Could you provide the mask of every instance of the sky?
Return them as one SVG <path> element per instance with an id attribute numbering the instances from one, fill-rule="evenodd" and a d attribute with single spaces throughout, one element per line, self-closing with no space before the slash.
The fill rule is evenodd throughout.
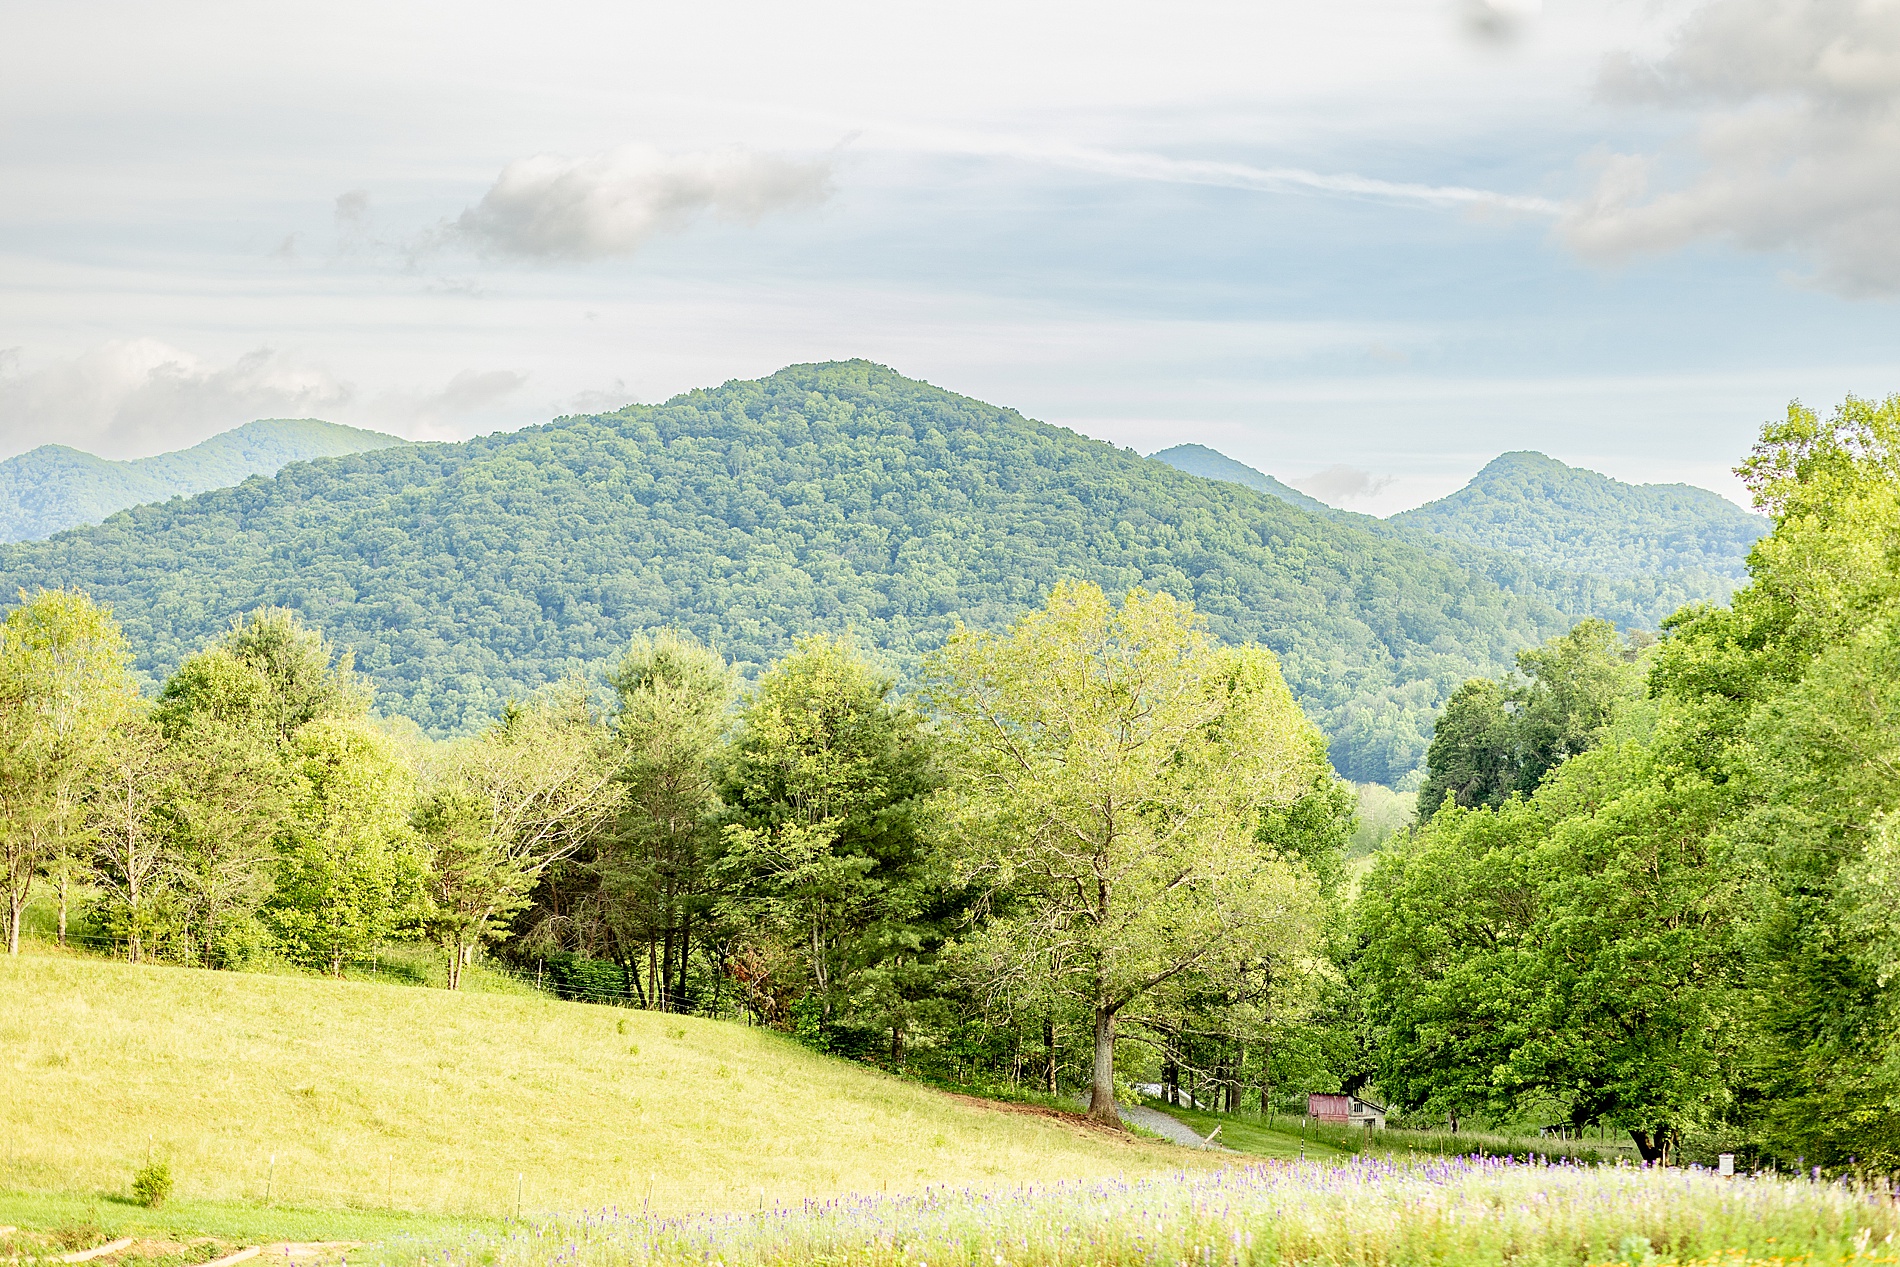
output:
<path id="1" fill-rule="evenodd" d="M 1349 509 L 1388 514 L 1453 491 L 1500 451 L 1529 448 L 1633 482 L 1688 482 L 1746 499 L 1730 469 L 1794 398 L 1819 409 L 1900 386 L 1900 0 L 1367 0 L 1129 3 L 592 3 L 32 3 L 10 0 L 0 52 L 0 458 L 51 442 L 127 458 L 179 448 L 256 417 L 315 416 L 426 440 L 464 438 L 764 374 L 791 363 L 857 357 L 1142 452 L 1201 442 Z"/>

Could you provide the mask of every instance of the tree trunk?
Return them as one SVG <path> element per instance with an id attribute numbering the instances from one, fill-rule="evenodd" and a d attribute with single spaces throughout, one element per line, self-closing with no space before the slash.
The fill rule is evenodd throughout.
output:
<path id="1" fill-rule="evenodd" d="M 63 949 L 66 944 L 68 901 L 68 891 L 69 883 L 66 864 L 61 862 L 57 885 L 57 944 Z"/>
<path id="2" fill-rule="evenodd" d="M 1088 1115 L 1097 1121 L 1119 1127 L 1121 1123 L 1115 1099 L 1114 1068 L 1116 1011 L 1098 1004 L 1095 1013 L 1094 1040 L 1094 1055 L 1090 1101 Z"/>
<path id="3" fill-rule="evenodd" d="M 677 986 L 673 996 L 684 1009 L 687 997 L 687 976 L 690 945 L 690 912 L 682 910 L 677 965 Z"/>
<path id="4" fill-rule="evenodd" d="M 1052 1016 L 1046 1015 L 1043 1021 L 1043 1034 L 1045 1054 L 1046 1091 L 1053 1097 L 1058 1092 L 1057 1082 L 1058 1065 Z"/>
<path id="5" fill-rule="evenodd" d="M 20 933 L 23 917 L 24 895 L 17 892 L 9 893 L 8 923 L 7 927 L 8 953 L 15 956 L 19 954 Z"/>
<path id="6" fill-rule="evenodd" d="M 1630 1134 L 1645 1162 L 1667 1166 L 1675 1134 L 1672 1129 L 1664 1127 L 1651 1131 L 1646 1129 L 1630 1128 Z"/>

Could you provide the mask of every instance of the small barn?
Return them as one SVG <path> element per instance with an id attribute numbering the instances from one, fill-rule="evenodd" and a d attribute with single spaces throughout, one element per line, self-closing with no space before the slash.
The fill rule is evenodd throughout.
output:
<path id="1" fill-rule="evenodd" d="M 1308 1115 L 1318 1121 L 1381 1130 L 1385 1128 L 1385 1108 L 1375 1103 L 1348 1094 L 1314 1093 L 1309 1095 Z"/>

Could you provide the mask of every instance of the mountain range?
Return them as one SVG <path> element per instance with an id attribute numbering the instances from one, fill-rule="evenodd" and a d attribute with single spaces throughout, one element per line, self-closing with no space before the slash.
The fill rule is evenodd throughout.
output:
<path id="1" fill-rule="evenodd" d="M 273 475 L 289 463 L 404 444 L 397 437 L 314 419 L 269 419 L 255 421 L 186 449 L 135 460 L 109 460 L 62 445 L 45 445 L 0 462 L 0 542 L 39 540 L 69 527 L 99 522 L 117 510 L 234 485 L 254 475 Z"/>
<path id="2" fill-rule="evenodd" d="M 155 680 L 240 613 L 262 603 L 290 607 L 354 652 L 384 708 L 442 734 L 479 726 L 509 699 L 573 673 L 593 673 L 638 631 L 673 625 L 707 640 L 750 674 L 809 632 L 847 633 L 903 677 L 958 623 L 995 628 L 1039 601 L 1057 578 L 1081 575 L 1117 592 L 1138 584 L 1191 598 L 1220 637 L 1269 645 L 1350 779 L 1394 783 L 1419 765 L 1436 708 L 1466 678 L 1507 668 L 1515 653 L 1598 611 L 1631 622 L 1677 595 L 1658 578 L 1574 574 L 1433 532 L 1333 510 L 1242 479 L 1204 477 L 860 361 L 791 367 L 769 377 L 455 444 L 397 445 L 288 465 L 273 477 L 124 511 L 46 541 L 0 546 L 0 589 L 76 584 L 114 607 L 147 677 Z M 1228 473 L 1222 455 L 1203 449 L 1185 459 Z"/>
<path id="3" fill-rule="evenodd" d="M 1503 453 L 1455 494 L 1382 520 L 1331 507 L 1262 472 L 1203 446 L 1188 444 L 1160 451 L 1151 456 L 1185 471 L 1254 488 L 1310 510 L 1431 549 L 1458 542 L 1460 557 L 1511 587 L 1541 589 L 1562 606 L 1599 608 L 1622 624 L 1652 625 L 1686 601 L 1723 601 L 1746 577 L 1746 558 L 1754 543 L 1772 524 L 1714 492 L 1687 485 L 1633 485 L 1529 451 Z M 1581 583 L 1594 595 L 1583 597 Z"/>

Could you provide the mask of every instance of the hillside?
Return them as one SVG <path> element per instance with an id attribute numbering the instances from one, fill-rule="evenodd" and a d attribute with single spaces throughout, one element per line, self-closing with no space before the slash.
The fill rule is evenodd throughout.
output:
<path id="1" fill-rule="evenodd" d="M 680 625 L 754 671 L 808 631 L 848 631 L 905 670 L 961 621 L 994 628 L 1040 601 L 1056 579 L 1077 574 L 1116 591 L 1141 583 L 1193 599 L 1221 638 L 1260 641 L 1280 654 L 1291 686 L 1333 740 L 1336 761 L 1351 778 L 1391 782 L 1417 766 L 1436 705 L 1468 677 L 1497 670 L 1566 623 L 1548 601 L 1507 591 L 1446 556 L 1230 483 L 1207 481 L 1104 443 L 920 383 L 866 362 L 794 367 L 764 379 L 462 443 L 406 446 L 291 466 L 273 479 L 129 511 L 47 542 L 0 547 L 0 589 L 76 584 L 115 608 L 148 675 L 156 679 L 239 613 L 263 603 L 287 605 L 355 651 L 387 708 L 442 733 L 478 725 L 515 695 L 577 671 L 592 672 L 639 629 Z"/>
<path id="2" fill-rule="evenodd" d="M 526 1210 L 654 1206 L 660 1210 L 754 1208 L 762 1191 L 783 1204 L 838 1193 L 1179 1169 L 1182 1151 L 1110 1136 L 1042 1116 L 991 1109 L 813 1052 L 772 1031 L 689 1017 L 524 997 L 24 955 L 0 960 L 0 1064 L 10 1093 L 0 1097 L 0 1191 L 123 1192 L 149 1150 L 172 1161 L 180 1200 L 260 1201 L 329 1208 L 366 1206 L 477 1215 L 512 1214 L 519 1173 Z"/>
<path id="3" fill-rule="evenodd" d="M 1334 508 L 1274 478 L 1204 445 L 1183 444 L 1153 453 L 1151 457 L 1183 471 L 1206 478 L 1237 483 L 1271 495 L 1311 511 L 1326 512 Z"/>
<path id="4" fill-rule="evenodd" d="M 1632 485 L 1528 451 L 1498 456 L 1458 493 L 1392 517 L 1390 523 L 1517 555 L 1535 565 L 1614 578 L 1703 573 L 1733 585 L 1746 579 L 1745 559 L 1755 540 L 1767 532 L 1770 524 L 1715 493 L 1686 485 Z"/>
<path id="5" fill-rule="evenodd" d="M 0 463 L 0 542 L 35 540 L 76 525 L 95 523 L 126 507 L 235 485 L 254 475 L 271 475 L 292 462 L 384 448 L 404 443 L 395 437 L 314 419 L 256 421 L 213 437 L 191 448 L 136 460 L 112 461 L 61 445 L 45 445 Z"/>

